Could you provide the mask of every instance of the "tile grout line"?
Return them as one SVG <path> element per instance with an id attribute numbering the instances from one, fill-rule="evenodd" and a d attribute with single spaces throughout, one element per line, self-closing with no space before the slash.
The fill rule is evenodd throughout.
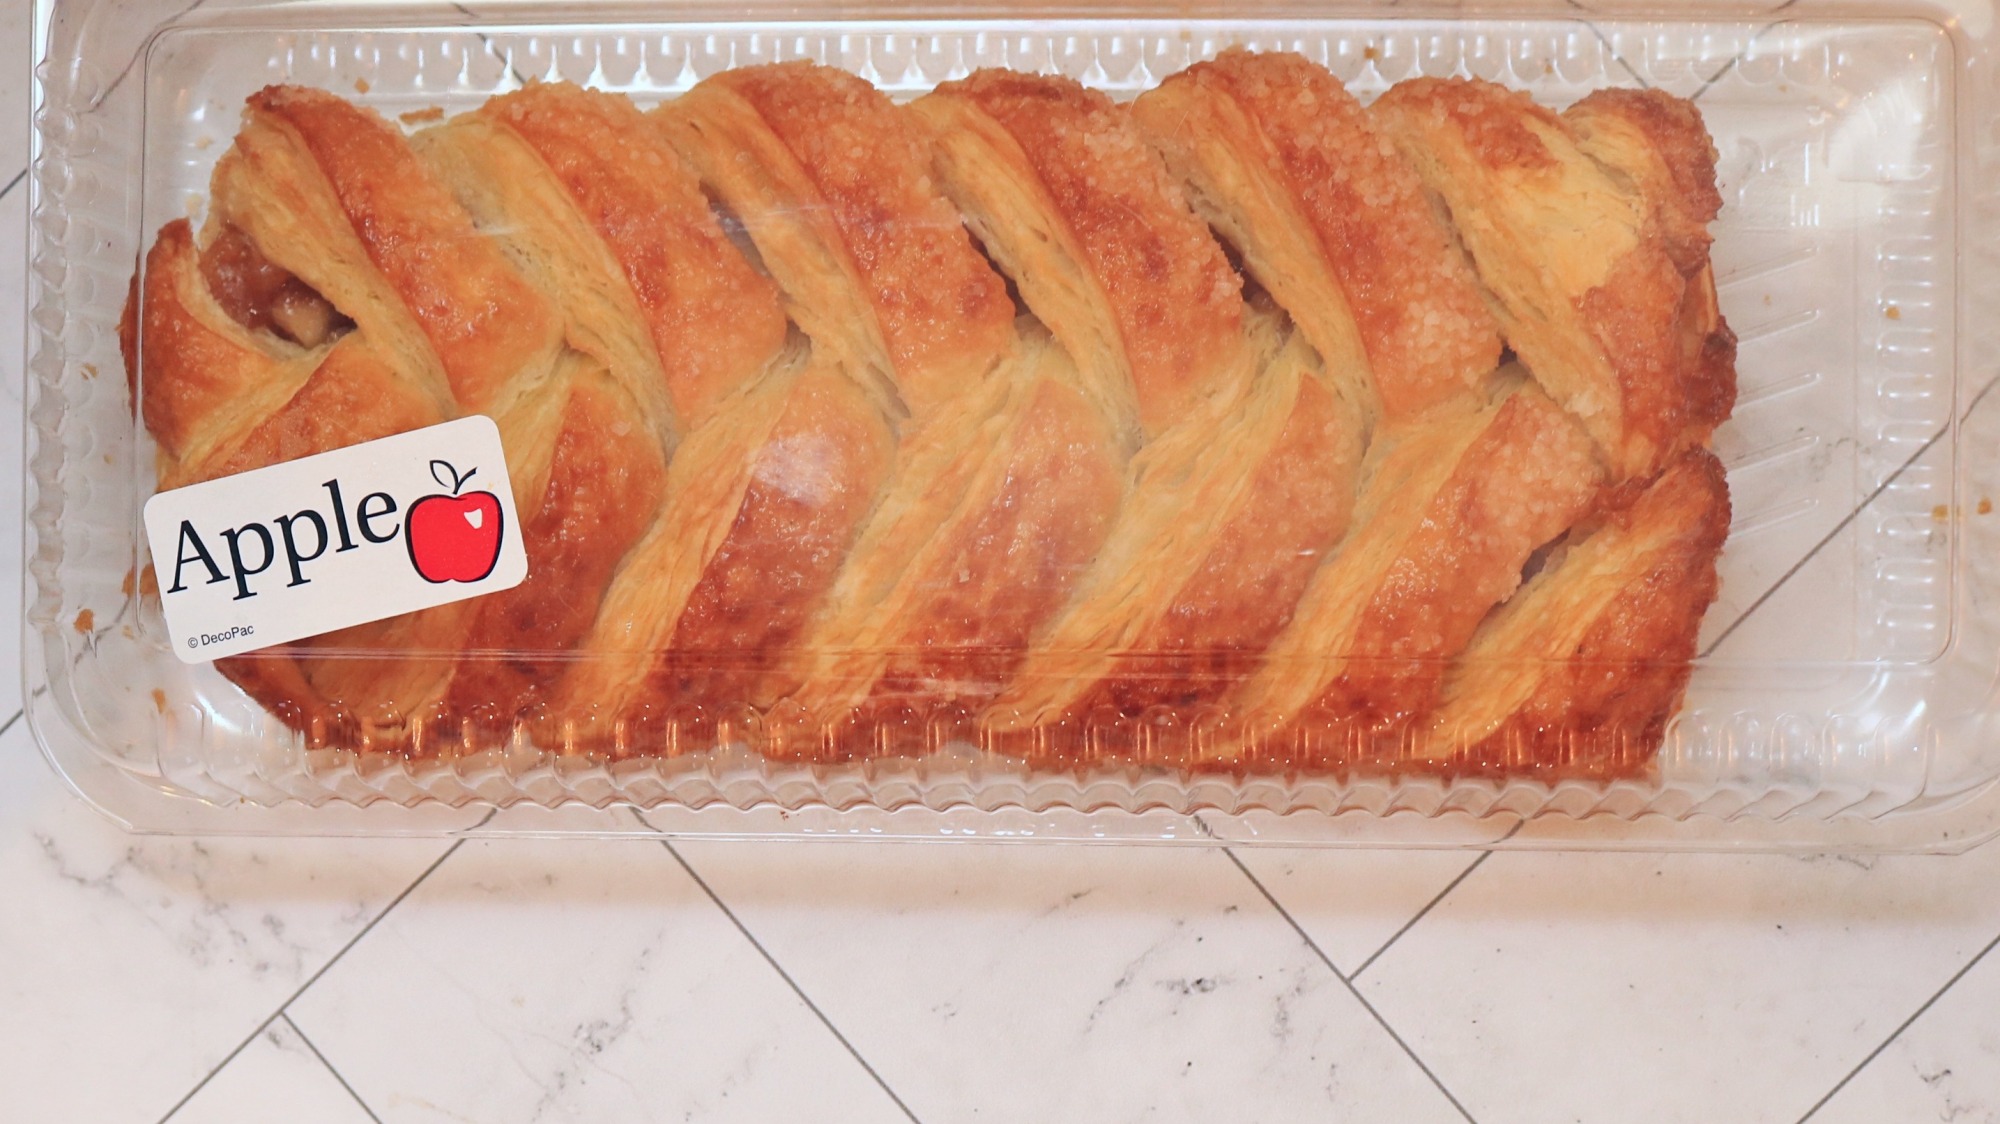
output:
<path id="1" fill-rule="evenodd" d="M 189 1090 L 160 1118 L 159 1124 L 165 1124 L 222 1070 L 277 1019 L 285 1016 L 289 1006 L 321 978 L 464 844 L 465 837 L 453 841 L 450 847 L 428 866 L 357 933 L 338 949 L 328 961 L 319 968 Z"/>
<path id="2" fill-rule="evenodd" d="M 497 49 L 488 35 L 478 27 L 484 19 L 456 0 L 450 5 L 474 23 L 468 26 L 483 45 L 490 57 L 503 65 L 519 86 L 524 87 L 528 84 L 526 79 L 515 65 L 512 60 Z"/>
<path id="3" fill-rule="evenodd" d="M 1706 658 L 1776 592 L 1882 494 L 1885 489 L 1953 427 L 1948 419 L 1946 424 L 1875 489 L 1851 510 L 1828 534 L 1782 575 L 1720 635 L 1698 654 L 1698 658 Z M 1687 100 L 1697 102 L 1716 84 L 1741 65 L 1746 55 L 1769 33 L 1791 21 L 1787 18 L 1773 19 L 1752 34 L 1743 49 L 1717 70 Z M 1990 382 L 1973 397 L 1957 420 L 1961 425 L 1995 383 Z M 1781 12 L 1793 6 L 1796 0 L 1785 0 L 1773 12 Z"/>
<path id="4" fill-rule="evenodd" d="M 151 40 L 140 46 L 103 92 L 91 104 L 89 108 L 94 109 L 100 106 L 111 97 L 139 63 L 150 47 Z M 207 0 L 193 0 L 188 5 L 156 26 L 164 27 L 185 18 L 203 5 Z"/>
<path id="5" fill-rule="evenodd" d="M 2000 943 L 2000 935 L 1997 935 L 1953 975 L 1850 1071 L 1812 1105 L 1799 1120 L 1798 1124 L 1805 1124 L 1924 1014 Z"/>
<path id="6" fill-rule="evenodd" d="M 1652 84 L 1639 74 L 1638 70 L 1618 51 L 1594 20 L 1586 19 L 1582 21 L 1619 67 L 1643 89 L 1652 90 Z M 1578 5 L 1575 6 L 1581 11 L 1590 11 Z"/>
<path id="7" fill-rule="evenodd" d="M 1688 99 L 1690 103 L 1698 102 L 1713 86 L 1739 67 L 1748 53 L 1768 34 L 1787 20 L 1780 19 L 1772 21 L 1752 33 L 1742 49 L 1714 72 Z M 1789 7 L 1793 0 L 1786 0 L 1776 11 Z"/>
<path id="8" fill-rule="evenodd" d="M 1848 513 L 1809 551 L 1782 574 L 1726 628 L 1698 654 L 1701 659 L 1713 654 L 1720 645 L 1768 601 L 1793 577 L 1849 526 L 1914 465 L 1923 456 L 1952 430 L 1952 423 L 1948 421 L 1893 471 Z M 2000 382 L 1997 376 L 1978 391 L 1956 419 L 1961 426 L 1982 401 Z"/>
<path id="9" fill-rule="evenodd" d="M 0 200 L 3 200 L 25 181 L 29 170 L 27 166 L 23 166 L 21 170 L 12 177 L 4 186 L 0 186 Z"/>
<path id="10" fill-rule="evenodd" d="M 854 1046 L 732 910 L 667 839 L 662 838 L 659 842 L 697 885 L 822 1024 L 847 1051 L 912 1124 L 921 1124 L 920 1120 L 873 1066 Z"/>
<path id="11" fill-rule="evenodd" d="M 4 735 L 8 731 L 19 721 L 22 719 L 25 713 L 24 707 L 14 712 L 4 723 L 0 723 L 0 735 Z"/>
<path id="12" fill-rule="evenodd" d="M 315 1044 L 286 1012 L 281 1011 L 277 1017 L 283 1021 L 356 1103 L 374 1124 L 383 1124 L 381 1119 Z"/>
<path id="13" fill-rule="evenodd" d="M 1358 977 L 1363 973 L 1481 865 L 1495 853 L 1489 849 L 1484 851 L 1467 866 L 1368 957 L 1350 975 L 1350 980 Z M 1523 819 L 1494 843 L 1504 842 L 1523 829 L 1527 821 Z"/>
<path id="14" fill-rule="evenodd" d="M 1342 984 L 1352 996 L 1443 1096 L 1468 1124 L 1477 1124 L 1468 1110 L 1401 1036 L 1363 995 L 1349 977 L 1342 974 L 1325 952 L 1229 847 L 1224 847 L 1222 851 L 1296 934 Z"/>

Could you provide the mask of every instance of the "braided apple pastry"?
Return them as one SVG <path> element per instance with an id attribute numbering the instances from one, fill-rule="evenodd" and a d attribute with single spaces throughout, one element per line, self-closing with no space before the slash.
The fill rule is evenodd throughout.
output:
<path id="1" fill-rule="evenodd" d="M 326 93 L 279 87 L 258 93 L 216 174 L 207 226 L 163 229 L 127 312 L 127 353 L 167 488 L 479 412 L 499 423 L 524 528 L 531 577 L 513 590 L 222 662 L 222 671 L 317 746 L 456 755 L 520 735 L 545 752 L 648 758 L 739 740 L 772 757 L 835 761 L 969 741 L 1049 767 L 1107 760 L 1238 770 L 1355 768 L 1609 777 L 1645 768 L 1681 698 L 1729 518 L 1726 484 L 1706 442 L 1733 404 L 1734 341 L 1717 310 L 1706 228 L 1718 209 L 1711 148 L 1694 107 L 1658 93 L 1600 92 L 1559 115 L 1483 81 L 1410 80 L 1365 108 L 1326 70 L 1295 55 L 1226 51 L 1123 105 L 1065 78 L 982 70 L 901 106 L 853 74 L 801 62 L 724 71 L 647 113 L 612 94 L 538 83 L 411 135 Z"/>

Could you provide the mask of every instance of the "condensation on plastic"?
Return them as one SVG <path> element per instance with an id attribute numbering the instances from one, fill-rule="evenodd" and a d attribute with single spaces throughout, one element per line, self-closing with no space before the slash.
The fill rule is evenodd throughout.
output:
<path id="1" fill-rule="evenodd" d="M 2000 832 L 2000 510 L 2000 403 L 1982 403 L 2000 363 L 2000 46 L 1992 3 L 1920 2 L 1733 4 L 1659 12 L 1529 0 L 1463 16 L 1451 5 L 1301 12 L 1277 5 L 1161 17 L 1141 6 L 1060 15 L 1022 8 L 909 18 L 893 7 L 821 21 L 661 4 L 639 10 L 605 3 L 452 5 L 40 0 L 41 87 L 31 187 L 27 661 L 31 721 L 53 763 L 85 797 L 136 831 L 349 833 L 531 832 L 1095 839 L 1476 846 L 1958 850 Z M 145 233 L 201 207 L 212 163 L 231 142 L 245 94 L 271 81 L 322 85 L 389 114 L 436 106 L 455 113 L 531 79 L 568 79 L 655 103 L 726 67 L 804 57 L 852 69 L 900 98 L 985 65 L 1058 72 L 1126 97 L 1229 44 L 1298 50 L 1323 63 L 1365 99 L 1416 74 L 1490 77 L 1559 107 L 1602 85 L 1646 84 L 1698 99 L 1716 143 L 1725 202 L 1713 250 L 1723 309 L 1741 339 L 1738 411 L 1716 437 L 1737 512 L 1692 684 L 1651 778 L 1613 783 L 1196 776 L 1130 767 L 1047 774 L 955 744 L 927 756 L 838 766 L 771 763 L 735 745 L 669 759 L 606 764 L 513 743 L 442 765 L 312 752 L 212 669 L 181 666 L 129 576 L 144 564 L 137 510 L 151 489 L 151 447 L 130 414 L 115 326 Z"/>

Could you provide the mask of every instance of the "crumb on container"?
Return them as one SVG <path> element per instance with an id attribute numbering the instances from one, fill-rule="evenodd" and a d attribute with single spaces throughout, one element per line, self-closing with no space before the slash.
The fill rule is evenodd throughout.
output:
<path id="1" fill-rule="evenodd" d="M 155 687 L 150 691 L 156 710 L 164 715 L 168 706 L 167 697 L 163 689 Z"/>
<path id="2" fill-rule="evenodd" d="M 1887 319 L 1898 322 L 1901 318 L 1900 308 L 1896 305 L 1892 304 L 1886 307 L 1884 314 Z"/>
<path id="3" fill-rule="evenodd" d="M 141 596 L 157 598 L 158 593 L 157 578 L 153 567 L 150 563 L 136 572 L 129 567 L 121 582 L 121 593 L 129 599 L 136 590 Z"/>
<path id="4" fill-rule="evenodd" d="M 83 608 L 78 612 L 72 624 L 77 633 L 87 635 L 94 630 L 94 612 L 88 608 Z"/>
<path id="5" fill-rule="evenodd" d="M 1948 521 L 1950 514 L 1950 509 L 1948 505 L 1942 504 L 1938 504 L 1932 510 L 1932 517 L 1935 522 L 1942 523 Z"/>
<path id="6" fill-rule="evenodd" d="M 1990 514 L 1993 509 L 1993 503 L 1989 497 L 1982 496 L 1979 500 L 1976 507 L 1976 512 L 1981 515 Z"/>
<path id="7" fill-rule="evenodd" d="M 366 78 L 357 78 L 354 83 L 353 87 L 357 93 L 365 94 L 369 92 L 371 88 L 370 84 Z"/>
<path id="8" fill-rule="evenodd" d="M 410 125 L 433 122 L 442 120 L 444 116 L 444 110 L 436 105 L 399 114 L 399 120 Z"/>

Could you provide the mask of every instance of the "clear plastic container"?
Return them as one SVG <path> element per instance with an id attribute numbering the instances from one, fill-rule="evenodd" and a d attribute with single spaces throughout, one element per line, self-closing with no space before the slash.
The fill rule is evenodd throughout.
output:
<path id="1" fill-rule="evenodd" d="M 821 19 L 775 5 L 481 4 L 39 0 L 40 88 L 31 193 L 26 669 L 30 719 L 50 760 L 83 796 L 135 831 L 258 833 L 661 832 L 725 835 L 1678 848 L 1960 850 L 2000 831 L 2000 511 L 2000 406 L 1983 402 L 2000 366 L 2000 20 L 1992 0 L 1824 0 L 1661 7 L 1524 0 L 1462 15 L 1454 4 L 1107 7 L 1101 10 L 847 8 Z M 312 752 L 211 667 L 181 665 L 133 577 L 148 561 L 138 513 L 154 487 L 151 442 L 130 411 L 116 329 L 134 264 L 164 221 L 198 211 L 249 92 L 274 82 L 321 86 L 389 115 L 437 107 L 454 114 L 532 79 L 564 79 L 656 104 L 729 67 L 807 57 L 857 72 L 900 100 L 985 65 L 1065 74 L 1123 98 L 1230 44 L 1295 50 L 1323 63 L 1363 100 L 1412 75 L 1489 77 L 1559 108 L 1602 86 L 1643 84 L 1697 99 L 1716 145 L 1724 208 L 1712 231 L 1721 306 L 1740 337 L 1738 406 L 1714 443 L 1727 468 L 1735 516 L 1692 682 L 1651 775 L 1612 782 L 1207 774 L 1124 767 L 1047 772 L 957 743 L 930 754 L 841 765 L 769 762 L 737 745 L 659 760 L 608 762 L 554 755 L 528 744 L 440 765 Z"/>

